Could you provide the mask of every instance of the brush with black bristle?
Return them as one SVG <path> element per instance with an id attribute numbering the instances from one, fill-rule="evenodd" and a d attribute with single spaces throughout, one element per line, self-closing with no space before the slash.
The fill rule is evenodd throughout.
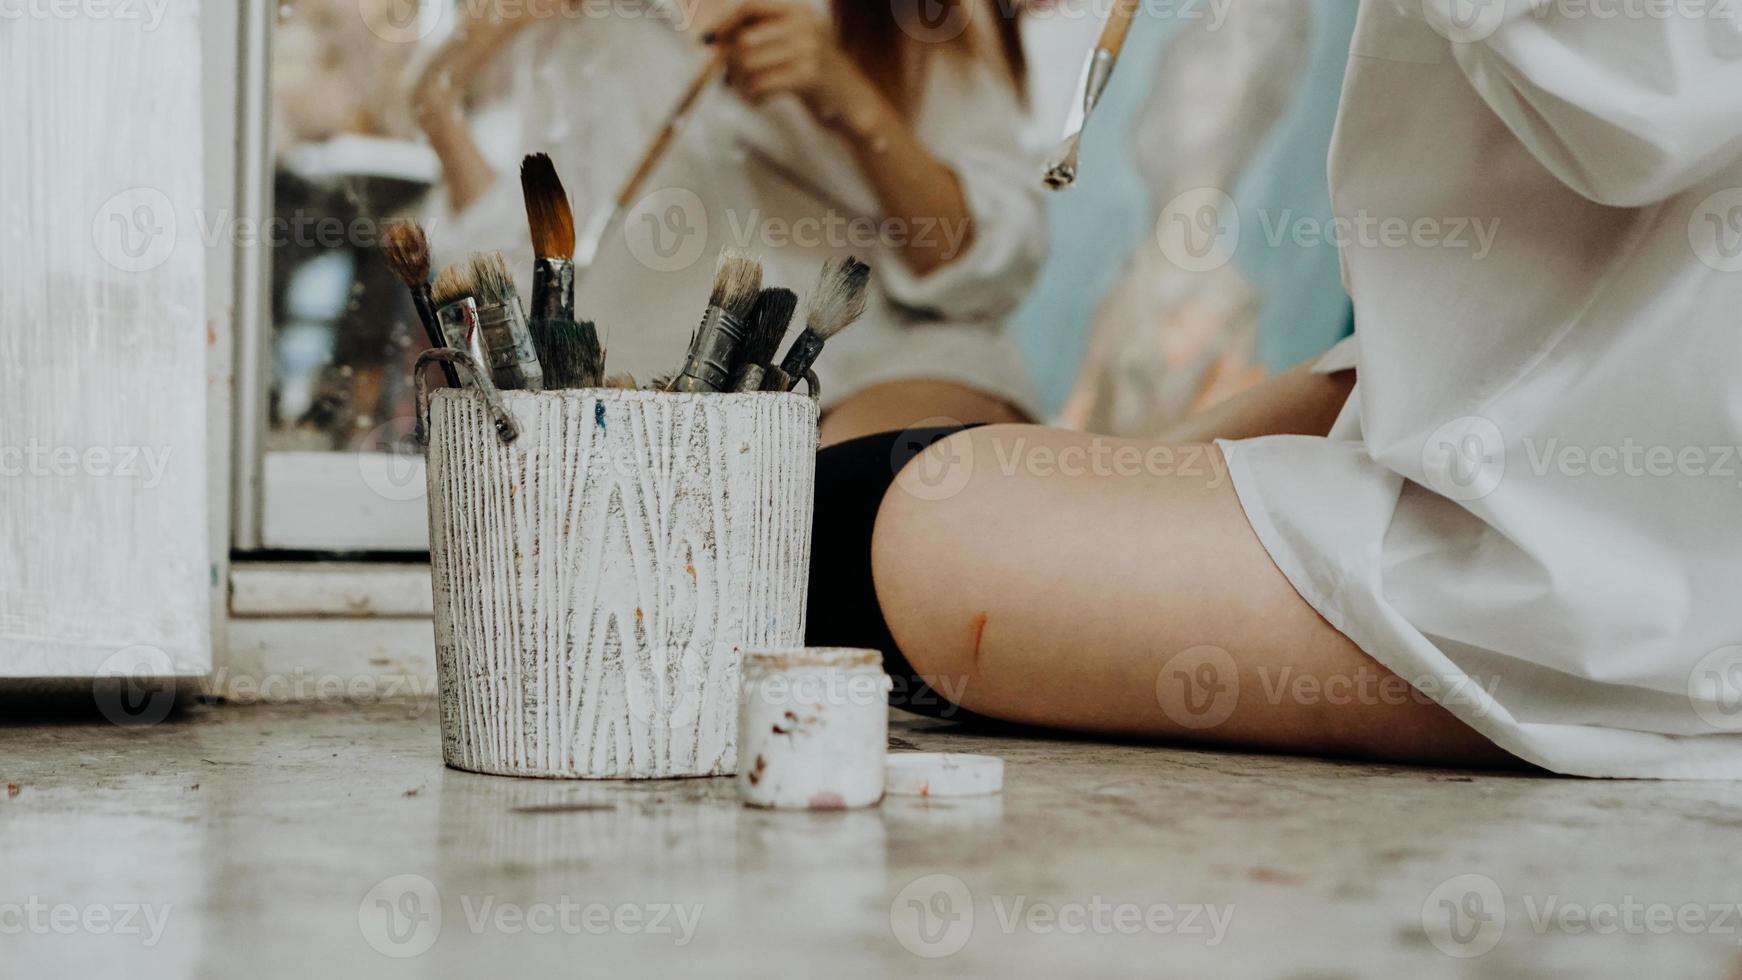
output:
<path id="1" fill-rule="evenodd" d="M 668 390 L 680 392 L 723 392 L 731 388 L 738 355 L 749 329 L 751 313 L 760 295 L 763 271 L 760 264 L 748 253 L 730 248 L 723 251 L 719 259 L 707 310 L 692 340 L 686 362 Z"/>
<path id="2" fill-rule="evenodd" d="M 793 390 L 799 379 L 804 378 L 821 354 L 827 341 L 861 317 L 867 306 L 871 267 L 855 258 L 848 257 L 825 262 L 807 312 L 806 328 L 793 343 L 778 368 L 779 374 L 770 373 L 776 382 L 785 386 L 775 390 Z"/>
<path id="3" fill-rule="evenodd" d="M 521 180 L 535 257 L 532 297 L 528 326 L 547 389 L 599 387 L 604 376 L 604 359 L 594 324 L 574 319 L 575 269 L 573 259 L 576 237 L 572 209 L 564 188 L 548 155 L 540 153 L 527 156 L 522 165 Z"/>
<path id="4" fill-rule="evenodd" d="M 382 247 L 391 270 L 407 286 L 421 324 L 432 349 L 448 346 L 436 317 L 430 282 L 431 262 L 428 241 L 424 231 L 415 221 L 403 220 L 389 224 L 383 235 Z M 441 366 L 448 387 L 460 387 L 460 381 L 453 365 L 443 362 Z"/>
<path id="5" fill-rule="evenodd" d="M 770 366 L 777 354 L 780 342 L 784 337 L 797 307 L 798 297 L 793 291 L 778 286 L 763 289 L 750 315 L 750 328 L 740 354 L 732 388 L 733 392 L 757 392 L 762 390 Z"/>
<path id="6" fill-rule="evenodd" d="M 500 252 L 489 252 L 473 256 L 471 269 L 476 301 L 477 333 L 482 337 L 482 346 L 489 360 L 486 366 L 496 386 L 503 390 L 543 391 L 544 387 L 543 373 L 516 287 L 506 260 Z"/>

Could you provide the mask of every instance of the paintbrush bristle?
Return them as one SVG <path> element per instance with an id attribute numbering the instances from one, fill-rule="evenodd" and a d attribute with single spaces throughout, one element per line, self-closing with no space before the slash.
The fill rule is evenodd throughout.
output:
<path id="1" fill-rule="evenodd" d="M 429 285 L 431 262 L 428 241 L 423 229 L 416 221 L 400 220 L 389 224 L 383 235 L 382 245 L 388 264 L 396 276 L 408 286 L 419 287 Z"/>
<path id="2" fill-rule="evenodd" d="M 1058 153 L 1048 167 L 1043 178 L 1045 185 L 1051 190 L 1061 190 L 1072 186 L 1076 181 L 1079 162 L 1081 136 L 1080 131 L 1066 139 L 1062 144 Z"/>
<path id="3" fill-rule="evenodd" d="M 521 180 L 535 257 L 540 259 L 553 258 L 571 259 L 575 254 L 576 232 L 572 208 L 563 185 L 549 156 L 542 153 L 526 156 L 521 171 Z"/>
<path id="4" fill-rule="evenodd" d="M 463 261 L 446 268 L 436 277 L 432 290 L 432 300 L 435 306 L 439 308 L 464 298 L 475 296 L 477 292 L 473 270 L 473 262 Z"/>
<path id="5" fill-rule="evenodd" d="M 870 266 L 852 257 L 833 259 L 825 263 L 811 300 L 811 305 L 807 314 L 807 328 L 825 341 L 864 315 L 868 300 L 868 288 L 872 271 Z"/>
<path id="6" fill-rule="evenodd" d="M 729 247 L 721 252 L 708 305 L 720 308 L 741 321 L 747 320 L 761 292 L 763 273 L 760 263 L 749 253 Z"/>
<path id="7" fill-rule="evenodd" d="M 771 287 L 762 291 L 752 311 L 744 344 L 739 353 L 739 364 L 768 366 L 775 358 L 780 342 L 784 338 L 797 307 L 798 297 L 792 290 L 779 287 Z"/>
<path id="8" fill-rule="evenodd" d="M 499 252 L 485 252 L 473 256 L 471 264 L 475 293 L 481 304 L 500 304 L 512 297 L 518 301 L 518 295 L 510 268 L 503 254 Z"/>

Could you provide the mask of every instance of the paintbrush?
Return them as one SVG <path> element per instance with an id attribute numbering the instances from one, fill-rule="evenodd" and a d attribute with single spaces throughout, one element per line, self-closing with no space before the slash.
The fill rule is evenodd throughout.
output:
<path id="1" fill-rule="evenodd" d="M 504 390 L 542 391 L 544 387 L 542 371 L 519 296 L 505 257 L 499 252 L 486 252 L 472 258 L 472 275 L 477 307 L 477 330 L 490 360 L 487 366 L 497 387 Z"/>
<path id="2" fill-rule="evenodd" d="M 574 253 L 576 262 L 583 270 L 590 268 L 596 259 L 599 248 L 610 227 L 621 219 L 633 205 L 641 187 L 658 166 L 707 85 L 719 75 L 724 66 L 725 52 L 723 47 L 714 50 L 698 71 L 613 199 L 609 207 L 600 209 L 589 222 Z"/>
<path id="3" fill-rule="evenodd" d="M 445 341 L 444 346 L 468 353 L 480 371 L 488 370 L 488 358 L 478 326 L 479 320 L 472 262 L 464 261 L 444 269 L 436 278 L 431 291 L 439 329 Z"/>
<path id="4" fill-rule="evenodd" d="M 1081 137 L 1089 119 L 1105 92 L 1142 0 L 1117 0 L 1094 48 L 1086 60 L 1066 123 L 1060 147 L 1046 169 L 1043 180 L 1047 188 L 1060 191 L 1073 185 L 1077 177 Z"/>
<path id="5" fill-rule="evenodd" d="M 403 220 L 390 223 L 383 234 L 382 247 L 391 270 L 407 287 L 421 324 L 432 348 L 448 347 L 436 317 L 430 284 L 431 262 L 427 235 L 415 221 Z M 445 362 L 441 366 L 448 387 L 460 387 L 460 381 L 453 365 Z"/>
<path id="6" fill-rule="evenodd" d="M 750 315 L 760 295 L 763 271 L 759 263 L 747 253 L 729 247 L 721 252 L 707 309 L 693 337 L 684 367 L 672 381 L 668 390 L 682 392 L 721 392 L 730 389 L 739 352 L 748 332 Z"/>
<path id="7" fill-rule="evenodd" d="M 735 392 L 761 392 L 769 368 L 777 353 L 780 342 L 784 337 L 797 306 L 798 297 L 792 290 L 772 286 L 762 291 L 750 315 L 750 327 L 741 351 L 731 390 Z"/>
<path id="8" fill-rule="evenodd" d="M 604 373 L 604 359 L 594 324 L 574 319 L 574 253 L 576 241 L 572 210 L 565 190 L 550 158 L 541 152 L 524 158 L 521 180 L 535 257 L 531 310 L 527 326 L 544 375 L 545 385 L 550 388 L 598 387 Z"/>
<path id="9" fill-rule="evenodd" d="M 862 316 L 866 309 L 871 266 L 851 257 L 830 260 L 824 265 L 807 311 L 806 327 L 788 350 L 778 369 L 781 374 L 773 376 L 786 386 L 783 390 L 792 390 L 816 362 L 828 340 Z"/>

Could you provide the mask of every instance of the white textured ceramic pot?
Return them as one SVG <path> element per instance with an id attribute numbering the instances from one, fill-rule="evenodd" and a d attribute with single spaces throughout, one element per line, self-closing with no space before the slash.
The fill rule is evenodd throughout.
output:
<path id="1" fill-rule="evenodd" d="M 812 399 L 796 394 L 697 395 L 615 390 L 500 394 L 520 433 L 513 443 L 501 442 L 486 395 L 444 388 L 431 399 L 427 431 L 430 540 L 444 759 L 455 768 L 506 775 L 578 778 L 649 778 L 732 774 L 737 766 L 737 702 L 743 648 L 802 644 L 819 414 Z"/>

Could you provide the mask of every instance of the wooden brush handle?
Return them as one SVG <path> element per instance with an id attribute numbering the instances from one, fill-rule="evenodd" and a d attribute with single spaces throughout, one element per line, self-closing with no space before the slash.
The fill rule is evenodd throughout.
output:
<path id="1" fill-rule="evenodd" d="M 723 68 L 725 56 L 724 47 L 717 47 L 696 75 L 629 177 L 622 186 L 615 200 L 617 209 L 626 211 L 633 203 L 641 186 L 657 167 L 673 141 L 679 127 L 706 87 Z"/>
<path id="2" fill-rule="evenodd" d="M 1120 53 L 1133 24 L 1142 0 L 1120 0 L 1112 8 L 1096 46 L 1098 50 L 1104 50 L 1116 58 Z"/>

